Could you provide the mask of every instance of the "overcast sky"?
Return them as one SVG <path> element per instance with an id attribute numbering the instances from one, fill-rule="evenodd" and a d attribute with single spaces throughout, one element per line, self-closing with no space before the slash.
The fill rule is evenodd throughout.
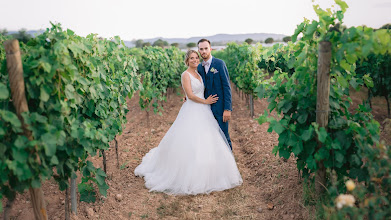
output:
<path id="1" fill-rule="evenodd" d="M 153 38 L 154 37 L 184 38 L 202 36 L 208 36 L 223 33 L 231 34 L 248 33 L 274 33 L 292 35 L 297 25 L 302 22 L 304 18 L 312 19 L 316 17 L 313 8 L 312 0 L 213 0 L 197 1 L 175 0 L 53 0 L 0 0 L 0 29 L 17 30 L 24 28 L 31 30 L 44 29 L 51 26 L 49 21 L 62 23 L 63 28 L 73 29 L 78 35 L 85 36 L 90 33 L 96 33 L 104 37 L 110 37 L 118 35 L 125 40 Z M 345 0 L 349 6 L 344 19 L 345 25 L 350 26 L 366 25 L 377 29 L 384 24 L 391 23 L 391 0 Z M 331 0 L 315 0 L 323 8 L 329 8 L 335 2 Z"/>

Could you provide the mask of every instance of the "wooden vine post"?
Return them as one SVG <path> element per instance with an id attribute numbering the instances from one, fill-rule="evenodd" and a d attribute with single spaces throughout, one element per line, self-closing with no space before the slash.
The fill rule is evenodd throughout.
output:
<path id="1" fill-rule="evenodd" d="M 118 142 L 116 137 L 116 135 L 114 139 L 115 143 L 116 156 L 117 162 L 117 168 L 119 169 L 120 168 L 119 161 L 118 146 Z"/>
<path id="2" fill-rule="evenodd" d="M 64 203 L 65 209 L 65 220 L 70 220 L 69 205 L 69 187 L 67 187 L 65 191 L 65 205 Z"/>
<path id="3" fill-rule="evenodd" d="M 250 113 L 250 117 L 253 118 L 254 116 L 254 99 L 252 94 L 250 94 L 249 97 L 249 101 Z"/>
<path id="4" fill-rule="evenodd" d="M 4 46 L 6 53 L 7 66 L 7 70 L 9 75 L 9 79 L 13 104 L 16 110 L 17 115 L 22 124 L 23 129 L 23 133 L 29 140 L 33 140 L 32 134 L 27 128 L 27 127 L 23 120 L 22 113 L 29 111 L 26 99 L 25 92 L 25 87 L 23 75 L 23 69 L 22 64 L 19 44 L 18 40 L 9 40 L 4 42 Z M 35 219 L 40 220 L 47 220 L 47 213 L 45 201 L 43 192 L 41 188 L 34 188 L 30 187 L 29 190 L 31 198 Z M 40 164 L 40 158 L 36 153 L 36 159 Z"/>
<path id="5" fill-rule="evenodd" d="M 331 43 L 327 41 L 323 41 L 319 43 L 319 54 L 317 72 L 317 94 L 316 117 L 316 123 L 319 124 L 319 128 L 322 127 L 327 128 L 328 123 L 329 109 L 330 80 L 331 51 Z M 326 182 L 326 169 L 322 161 L 317 162 L 318 169 L 315 176 L 315 189 L 318 195 L 320 195 L 324 193 Z M 322 147 L 321 143 L 319 141 L 318 150 Z"/>
<path id="6" fill-rule="evenodd" d="M 70 195 L 71 199 L 71 208 L 72 214 L 73 212 L 76 216 L 77 214 L 77 199 L 76 188 L 77 190 L 76 182 L 76 178 L 71 178 L 71 197 Z"/>
<path id="7" fill-rule="evenodd" d="M 101 152 L 103 159 L 103 169 L 106 174 L 107 172 L 107 161 L 105 152 L 102 148 Z"/>

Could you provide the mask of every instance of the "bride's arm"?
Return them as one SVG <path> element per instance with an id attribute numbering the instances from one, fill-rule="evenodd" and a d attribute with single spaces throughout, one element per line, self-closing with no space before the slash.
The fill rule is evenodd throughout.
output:
<path id="1" fill-rule="evenodd" d="M 207 97 L 209 98 L 207 99 L 202 99 L 195 95 L 194 94 L 192 91 L 191 84 L 190 80 L 191 80 L 189 75 L 187 74 L 183 74 L 182 77 L 182 82 L 184 90 L 187 95 L 188 98 L 193 101 L 198 103 L 207 104 L 212 104 L 216 102 L 217 102 L 218 98 L 217 95 Z"/>

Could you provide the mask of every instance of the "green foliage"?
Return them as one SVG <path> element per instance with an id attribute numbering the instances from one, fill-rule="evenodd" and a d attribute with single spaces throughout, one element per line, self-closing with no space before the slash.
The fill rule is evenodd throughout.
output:
<path id="1" fill-rule="evenodd" d="M 389 23 L 384 25 L 379 29 L 391 29 L 391 23 Z"/>
<path id="2" fill-rule="evenodd" d="M 120 166 L 120 170 L 122 170 L 126 168 L 127 168 L 127 163 L 128 165 L 129 161 L 127 161 Z"/>
<path id="3" fill-rule="evenodd" d="M 369 87 L 369 102 L 372 97 L 381 96 L 385 97 L 387 102 L 388 112 L 388 117 L 391 117 L 389 100 L 391 97 L 391 53 L 381 54 L 376 54 L 372 53 L 365 59 L 361 59 L 356 62 L 357 70 L 356 68 L 357 75 L 361 77 L 365 80 L 369 77 L 372 79 L 371 87 Z"/>
<path id="4" fill-rule="evenodd" d="M 336 0 L 340 10 L 334 11 L 320 9 L 318 5 L 313 6 L 315 11 L 320 19 L 312 21 L 306 20 L 299 25 L 292 36 L 293 43 L 289 42 L 286 46 L 278 44 L 268 48 L 249 48 L 244 45 L 229 44 L 224 51 L 215 54 L 226 61 L 232 80 L 239 88 L 249 92 L 256 92 L 260 98 L 266 98 L 269 103 L 268 108 L 262 116 L 258 118 L 259 124 L 269 122 L 269 132 L 275 131 L 279 136 L 278 145 L 274 147 L 273 152 L 287 159 L 292 155 L 296 156 L 297 166 L 308 179 L 318 168 L 318 163 L 323 163 L 328 170 L 335 172 L 337 181 L 347 177 L 361 181 L 367 181 L 371 178 L 370 173 L 370 168 L 363 163 L 370 157 L 374 145 L 379 142 L 379 123 L 373 119 L 369 106 L 365 104 L 359 105 L 357 109 L 351 111 L 350 89 L 359 89 L 364 86 L 372 87 L 374 83 L 369 75 L 356 75 L 356 63 L 360 60 L 365 60 L 370 53 L 386 56 L 391 50 L 391 36 L 387 30 L 376 31 L 366 27 L 357 27 L 346 28 L 342 22 L 347 6 L 344 1 Z M 319 43 L 323 41 L 331 41 L 332 49 L 330 76 L 330 102 L 329 123 L 327 129 L 318 127 L 316 120 L 317 68 Z M 268 78 L 263 74 L 251 74 L 258 73 L 263 70 L 265 74 L 272 73 Z M 253 57 L 249 51 L 255 51 L 257 55 Z M 248 69 L 249 64 L 259 64 Z M 318 148 L 319 142 L 324 147 Z M 256 88 L 248 85 L 258 85 Z M 297 40 L 300 34 L 301 39 Z"/>
<path id="5" fill-rule="evenodd" d="M 368 178 L 368 172 L 362 165 L 361 151 L 366 150 L 379 141 L 379 123 L 374 120 L 369 107 L 363 104 L 351 114 L 349 110 L 351 102 L 349 95 L 349 88 L 359 89 L 365 83 L 369 84 L 370 78 L 366 81 L 356 76 L 355 69 L 355 63 L 360 58 L 365 58 L 370 52 L 379 53 L 384 53 L 391 48 L 389 40 L 390 36 L 386 34 L 380 35 L 369 28 L 353 28 L 346 29 L 341 25 L 335 25 L 342 22 L 343 14 L 346 8 L 345 3 L 341 1 L 336 1 L 342 9 L 336 12 L 321 10 L 317 4 L 314 8 L 319 17 L 318 21 L 305 21 L 298 26 L 292 38 L 295 42 L 298 35 L 303 34 L 302 38 L 294 44 L 288 44 L 288 53 L 282 56 L 295 71 L 290 77 L 287 73 L 276 71 L 273 77 L 268 80 L 262 81 L 258 89 L 260 98 L 267 97 L 269 104 L 268 112 L 276 111 L 280 117 L 264 119 L 267 115 L 260 119 L 261 122 L 270 121 L 269 131 L 274 131 L 279 134 L 279 145 L 274 147 L 274 152 L 285 158 L 289 158 L 293 154 L 297 159 L 297 168 L 307 175 L 317 170 L 317 162 L 323 162 L 325 167 L 336 171 L 338 178 L 346 176 L 362 181 Z M 318 46 L 320 41 L 330 41 L 332 45 L 329 125 L 327 129 L 319 128 L 315 122 L 316 116 L 317 66 Z M 268 57 L 272 56 L 279 57 L 271 52 L 265 52 Z M 318 140 L 324 145 L 318 150 Z M 279 53 L 277 45 L 275 49 L 275 53 Z"/>
<path id="6" fill-rule="evenodd" d="M 142 47 L 147 47 L 151 46 L 151 43 L 147 42 L 146 42 L 142 44 Z"/>
<path id="7" fill-rule="evenodd" d="M 86 183 L 84 182 L 78 185 L 78 190 L 80 194 L 80 201 L 86 202 L 89 203 L 94 203 L 96 200 L 96 193 L 92 184 L 93 183 Z"/>
<path id="8" fill-rule="evenodd" d="M 315 5 L 314 9 L 320 20 L 310 21 L 306 20 L 298 26 L 292 37 L 293 44 L 288 43 L 286 47 L 275 46 L 263 51 L 265 64 L 260 63 L 261 68 L 270 68 L 270 63 L 280 59 L 292 72 L 280 67 L 274 69 L 274 75 L 269 79 L 261 81 L 260 85 L 257 89 L 260 98 L 268 98 L 269 105 L 268 110 L 258 119 L 259 123 L 269 122 L 269 132 L 275 131 L 279 136 L 279 142 L 273 151 L 281 157 L 288 158 L 293 154 L 296 158 L 298 169 L 303 171 L 303 175 L 307 177 L 318 169 L 318 163 L 322 163 L 330 171 L 335 174 L 335 188 L 329 190 L 330 196 L 335 198 L 337 190 L 341 190 L 341 182 L 348 177 L 359 182 L 365 182 L 366 187 L 362 187 L 362 194 L 356 195 L 362 202 L 367 198 L 370 202 L 373 195 L 380 196 L 367 208 L 363 206 L 346 208 L 345 212 L 331 214 L 332 219 L 344 219 L 347 215 L 354 219 L 359 219 L 366 215 L 370 219 L 382 219 L 389 218 L 390 202 L 389 160 L 385 155 L 390 155 L 390 148 L 384 148 L 383 154 L 375 147 L 379 141 L 379 123 L 373 119 L 369 106 L 364 103 L 352 112 L 351 107 L 350 89 L 360 90 L 364 85 L 372 89 L 376 79 L 372 79 L 366 70 L 361 74 L 356 74 L 356 66 L 368 58 L 370 68 L 376 69 L 378 64 L 382 63 L 382 59 L 371 60 L 370 54 L 374 54 L 376 58 L 383 57 L 387 58 L 391 50 L 391 34 L 386 30 L 375 30 L 365 27 L 356 27 L 346 28 L 342 22 L 347 6 L 344 1 L 336 0 L 340 10 L 336 11 L 324 10 Z M 330 94 L 330 109 L 327 129 L 321 128 L 315 123 L 316 117 L 317 68 L 319 43 L 323 41 L 331 41 Z M 381 178 L 382 187 L 369 184 L 374 178 Z M 268 117 L 273 110 L 277 113 L 278 117 Z M 374 76 L 382 79 L 382 83 L 386 82 L 385 77 Z M 388 71 L 377 71 L 389 76 Z M 378 214 L 375 207 L 381 207 Z M 318 143 L 322 143 L 322 147 L 318 149 Z M 301 39 L 297 40 L 298 35 L 302 35 Z M 384 87 L 390 87 L 386 83 Z M 383 88 L 378 90 L 387 90 Z"/>
<path id="9" fill-rule="evenodd" d="M 249 38 L 248 38 L 244 41 L 247 43 L 251 45 L 254 41 L 253 39 Z"/>
<path id="10" fill-rule="evenodd" d="M 226 54 L 225 50 L 212 50 L 211 52 L 212 56 L 225 60 L 226 60 Z"/>
<path id="11" fill-rule="evenodd" d="M 6 39 L 7 41 L 7 36 L 6 36 L 2 34 L 0 34 L 0 71 L 4 68 L 5 70 L 6 66 L 6 59 L 5 61 L 6 55 L 5 50 L 3 45 L 5 41 Z M 1 85 L 1 80 L 0 83 L 0 90 L 1 90 L 0 92 L 2 93 L 4 92 L 1 88 L 5 86 L 6 85 Z"/>
<path id="12" fill-rule="evenodd" d="M 155 41 L 152 45 L 152 46 L 156 46 L 161 47 L 169 46 L 168 42 L 166 41 L 161 40 L 163 39 L 159 39 Z"/>
<path id="13" fill-rule="evenodd" d="M 26 43 L 33 37 L 29 34 L 28 34 L 26 29 L 22 29 L 17 32 L 18 33 L 12 34 L 12 37 L 20 41 L 21 42 Z"/>
<path id="14" fill-rule="evenodd" d="M 145 42 L 141 39 L 137 40 L 135 42 L 135 47 L 138 48 L 142 48 L 144 43 Z"/>
<path id="15" fill-rule="evenodd" d="M 350 193 L 344 188 L 338 187 L 338 185 L 344 185 L 344 180 L 337 182 L 329 188 L 331 199 L 329 203 L 326 206 L 325 210 L 327 211 L 326 216 L 327 219 L 371 219 L 378 220 L 391 218 L 391 147 L 383 144 L 378 144 L 378 145 L 362 153 L 362 157 L 366 162 L 364 166 L 368 172 L 369 177 L 365 181 L 365 185 L 359 184 L 350 194 L 354 196 L 357 205 L 350 207 L 344 207 L 341 209 L 337 209 L 335 200 L 339 193 Z"/>
<path id="16" fill-rule="evenodd" d="M 179 47 L 179 43 L 172 43 L 171 46 L 175 47 Z"/>
<path id="17" fill-rule="evenodd" d="M 140 80 L 136 73 L 137 69 L 136 59 L 128 55 L 128 50 L 118 36 L 111 40 L 101 39 L 92 34 L 84 38 L 76 35 L 70 30 L 63 31 L 59 25 L 53 25 L 51 29 L 47 29 L 44 33 L 29 41 L 28 45 L 21 47 L 28 52 L 23 54 L 22 59 L 27 100 L 30 111 L 23 114 L 23 118 L 32 134 L 34 140 L 29 140 L 21 134 L 21 123 L 16 116 L 10 95 L 1 95 L 0 100 L 0 167 L 0 194 L 12 199 L 16 192 L 21 192 L 30 187 L 39 187 L 44 180 L 54 176 L 62 191 L 68 186 L 68 180 L 71 176 L 75 177 L 76 170 L 81 170 L 85 179 L 96 184 L 101 194 L 105 195 L 107 188 L 104 171 L 95 168 L 86 158 L 96 155 L 97 150 L 108 148 L 111 140 L 122 131 L 122 126 L 126 121 L 126 114 L 127 110 L 126 97 L 131 97 L 134 92 L 140 88 Z M 4 93 L 5 89 L 10 93 L 7 71 L 3 67 L 0 76 L 0 88 Z"/>
<path id="18" fill-rule="evenodd" d="M 292 40 L 291 37 L 292 36 L 287 36 L 283 38 L 283 42 L 287 42 L 286 43 Z"/>
<path id="19" fill-rule="evenodd" d="M 88 161 L 83 165 L 82 174 L 83 174 L 82 181 L 78 186 L 78 190 L 80 194 L 80 201 L 91 202 L 95 202 L 96 198 L 96 193 L 92 183 L 96 184 L 101 195 L 105 196 L 106 197 L 108 186 L 105 182 L 106 175 L 102 169 L 98 168 L 98 169 L 93 166 L 92 162 Z"/>
<path id="20" fill-rule="evenodd" d="M 187 43 L 186 45 L 188 48 L 192 48 L 197 46 L 197 44 L 193 42 L 189 42 L 191 43 Z"/>
<path id="21" fill-rule="evenodd" d="M 274 42 L 274 39 L 272 38 L 267 38 L 265 41 L 266 44 L 269 44 Z"/>
<path id="22" fill-rule="evenodd" d="M 233 83 L 241 90 L 242 90 L 247 94 L 256 94 L 255 89 L 258 85 L 259 81 L 262 80 L 263 76 L 261 73 L 261 69 L 257 65 L 260 60 L 260 54 L 262 47 L 260 44 L 253 46 L 249 45 L 246 43 L 239 45 L 235 43 L 229 43 L 227 47 L 223 51 L 214 53 L 217 58 L 223 59 L 226 63 L 228 71 L 230 74 L 230 78 Z"/>
<path id="23" fill-rule="evenodd" d="M 155 113 L 159 112 L 159 109 L 162 109 L 161 105 L 158 101 L 166 101 L 166 93 L 168 88 L 178 88 L 181 84 L 181 73 L 185 70 L 184 59 L 184 53 L 175 47 L 171 47 L 165 49 L 157 47 L 144 47 L 142 56 L 137 61 L 140 67 L 140 73 L 142 76 L 142 82 L 143 88 L 140 92 L 140 98 L 139 103 L 142 109 L 149 111 L 150 107 L 152 106 Z"/>
<path id="24" fill-rule="evenodd" d="M 346 215 L 353 219 L 388 219 L 390 215 L 390 174 L 389 147 L 380 152 L 376 146 L 379 141 L 379 123 L 373 119 L 369 106 L 365 102 L 352 112 L 351 107 L 350 89 L 358 90 L 364 86 L 368 86 L 373 93 L 389 95 L 389 56 L 391 49 L 391 36 L 389 30 L 375 30 L 365 27 L 356 27 L 346 28 L 342 22 L 347 6 L 344 1 L 335 0 L 341 10 L 335 11 L 320 9 L 318 5 L 313 6 L 320 20 L 311 21 L 306 20 L 298 26 L 292 37 L 294 44 L 289 42 L 287 46 L 275 45 L 262 51 L 262 59 L 259 66 L 269 72 L 274 71 L 273 75 L 268 79 L 261 80 L 257 90 L 259 98 L 267 98 L 269 103 L 268 109 L 258 120 L 260 124 L 269 122 L 269 132 L 275 131 L 279 136 L 279 144 L 272 150 L 281 157 L 288 158 L 292 155 L 296 156 L 297 166 L 307 178 L 318 169 L 318 163 L 323 163 L 328 171 L 335 174 L 336 181 L 332 182 L 334 186 L 330 188 L 328 197 L 335 198 L 337 190 L 341 191 L 342 183 L 347 177 L 365 183 L 355 195 L 360 201 L 360 206 L 344 209 L 340 212 L 333 208 L 329 215 L 331 219 L 345 219 Z M 327 129 L 321 128 L 316 123 L 316 105 L 318 48 L 321 41 L 331 41 L 332 49 L 330 76 L 330 109 Z M 277 113 L 277 117 L 268 116 L 274 111 Z M 318 143 L 322 143 L 322 147 L 318 149 Z M 300 34 L 302 39 L 297 40 Z"/>
<path id="25" fill-rule="evenodd" d="M 8 33 L 7 29 L 0 29 L 0 35 L 7 35 Z"/>
<path id="26" fill-rule="evenodd" d="M 274 44 L 273 47 L 264 48 L 262 52 L 262 59 L 259 61 L 258 66 L 270 74 L 271 72 L 272 74 L 276 71 L 281 72 L 288 73 L 289 76 L 291 76 L 295 70 L 293 66 L 295 61 L 295 57 L 293 55 L 294 51 L 293 46 L 291 43 L 287 43 L 289 44 L 285 46 L 282 44 Z"/>

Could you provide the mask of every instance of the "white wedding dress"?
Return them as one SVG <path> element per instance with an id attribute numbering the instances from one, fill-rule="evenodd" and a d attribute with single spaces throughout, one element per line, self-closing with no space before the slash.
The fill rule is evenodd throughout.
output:
<path id="1" fill-rule="evenodd" d="M 242 184 L 242 179 L 237 167 L 235 160 L 224 134 L 221 130 L 213 114 L 209 105 L 197 103 L 188 99 L 181 108 L 176 119 L 157 147 L 152 149 L 143 157 L 142 162 L 135 170 L 135 175 L 144 177 L 146 187 L 151 191 L 157 191 L 177 195 L 191 195 L 225 190 Z M 190 74 L 192 91 L 197 96 L 204 99 L 204 83 L 187 72 L 182 74 Z"/>

